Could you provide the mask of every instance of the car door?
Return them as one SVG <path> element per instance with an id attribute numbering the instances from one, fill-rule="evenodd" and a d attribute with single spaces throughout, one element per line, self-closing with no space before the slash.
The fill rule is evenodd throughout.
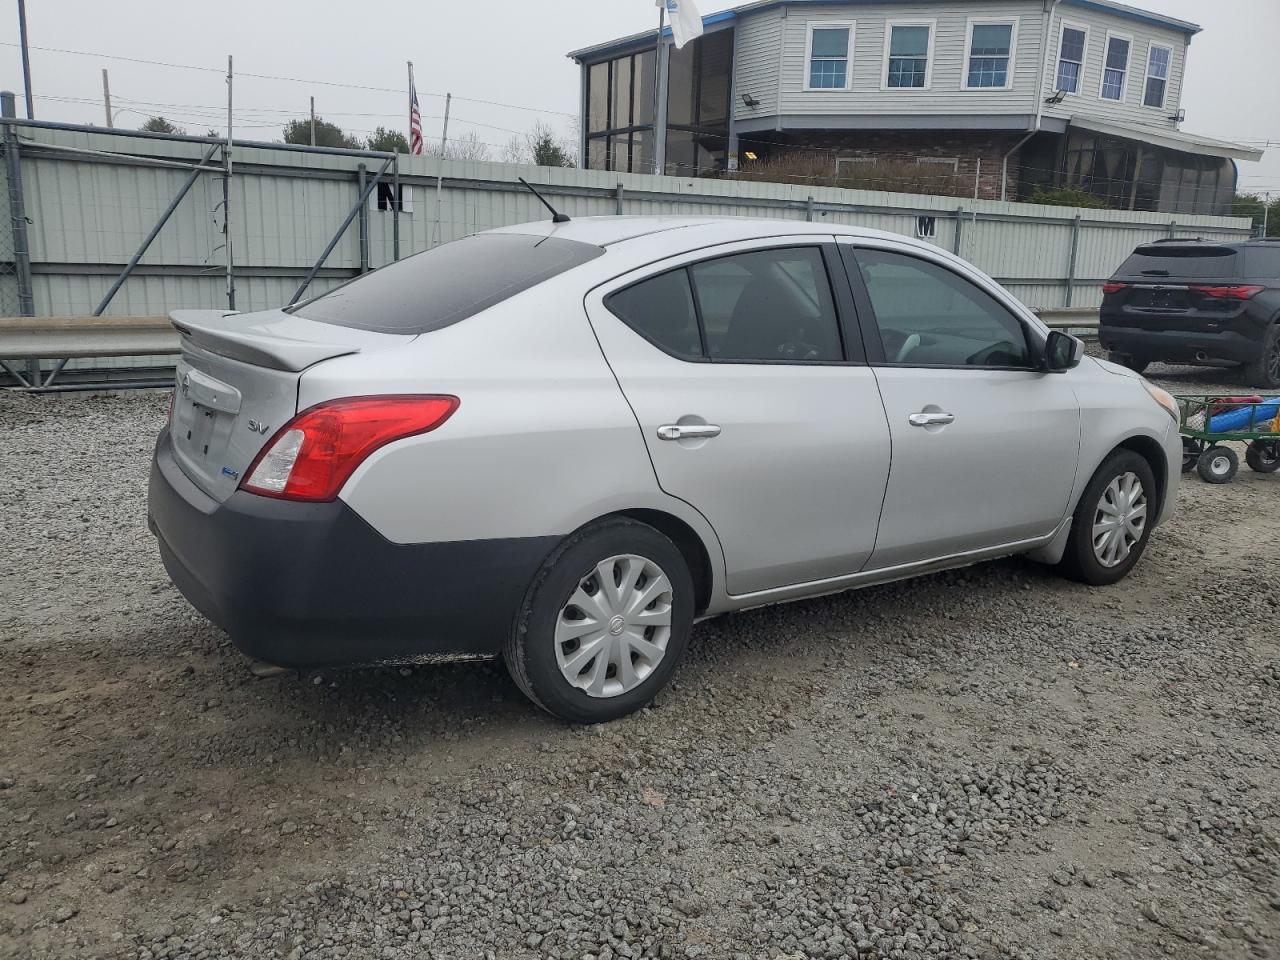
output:
<path id="1" fill-rule="evenodd" d="M 889 432 L 874 376 L 865 363 L 843 266 L 831 237 L 820 243 L 812 236 L 736 244 L 675 258 L 637 271 L 594 290 L 586 298 L 587 311 L 606 358 L 634 412 L 662 490 L 698 508 L 714 528 L 724 552 L 728 593 L 739 595 L 858 572 L 871 556 L 889 467 Z"/>
<path id="2" fill-rule="evenodd" d="M 859 241 L 841 244 L 863 324 L 869 358 L 885 405 L 892 442 L 892 464 L 875 550 L 867 569 L 892 567 L 1032 540 L 1052 533 L 1067 513 L 1080 447 L 1080 407 L 1067 375 L 1040 370 L 1043 342 L 1039 331 L 1019 317 L 998 286 L 960 264 L 907 244 Z"/>

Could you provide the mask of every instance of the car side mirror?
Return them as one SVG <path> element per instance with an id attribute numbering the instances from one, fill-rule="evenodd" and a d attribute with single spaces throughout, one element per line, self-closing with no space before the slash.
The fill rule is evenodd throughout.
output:
<path id="1" fill-rule="evenodd" d="M 1076 338 L 1057 330 L 1053 330 L 1049 334 L 1046 342 L 1044 358 L 1044 368 L 1051 372 L 1062 372 L 1078 366 L 1084 355 L 1084 343 Z"/>

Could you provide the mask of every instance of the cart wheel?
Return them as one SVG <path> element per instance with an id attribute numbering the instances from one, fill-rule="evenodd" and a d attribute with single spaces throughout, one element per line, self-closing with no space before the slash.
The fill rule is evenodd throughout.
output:
<path id="1" fill-rule="evenodd" d="M 1183 436 L 1182 441 L 1183 452 L 1182 463 L 1182 472 L 1187 473 L 1195 469 L 1204 446 L 1202 441 L 1189 437 Z"/>
<path id="2" fill-rule="evenodd" d="M 1273 473 L 1280 469 L 1280 442 L 1272 440 L 1255 440 L 1248 445 L 1246 452 L 1246 461 L 1249 467 L 1256 472 L 1263 473 Z"/>
<path id="3" fill-rule="evenodd" d="M 1237 454 L 1231 448 L 1221 445 L 1215 445 L 1210 447 L 1201 454 L 1197 463 L 1197 472 L 1204 481 L 1217 484 L 1226 483 L 1233 479 L 1239 469 L 1239 460 Z"/>

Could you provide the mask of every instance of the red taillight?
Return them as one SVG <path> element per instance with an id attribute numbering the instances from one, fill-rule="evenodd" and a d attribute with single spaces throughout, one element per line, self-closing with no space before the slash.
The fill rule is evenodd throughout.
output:
<path id="1" fill-rule="evenodd" d="M 1267 288 L 1260 285 L 1192 285 L 1189 289 L 1204 296 L 1217 299 L 1231 299 L 1243 301 L 1250 299 Z"/>
<path id="2" fill-rule="evenodd" d="M 1104 295 L 1114 294 L 1130 288 L 1130 284 L 1121 282 L 1109 281 L 1103 284 L 1102 288 Z"/>
<path id="3" fill-rule="evenodd" d="M 253 461 L 240 488 L 259 495 L 291 500 L 332 501 L 359 464 L 378 448 L 403 438 L 428 432 L 442 425 L 459 406 L 459 399 L 454 396 L 395 395 L 346 398 L 325 402 L 304 410 L 279 430 Z"/>

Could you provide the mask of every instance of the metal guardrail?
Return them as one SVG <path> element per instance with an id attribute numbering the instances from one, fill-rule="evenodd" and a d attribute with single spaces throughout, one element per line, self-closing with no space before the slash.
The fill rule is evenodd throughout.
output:
<path id="1" fill-rule="evenodd" d="M 1096 337 L 1100 321 L 1097 308 L 1053 308 L 1034 311 L 1044 324 L 1052 329 L 1058 329 L 1088 338 Z"/>
<path id="2" fill-rule="evenodd" d="M 180 337 L 166 316 L 41 316 L 37 317 L 0 317 L 0 366 L 25 390 L 86 389 L 99 384 L 69 383 L 54 385 L 69 359 L 174 355 L 180 352 Z M 112 376 L 100 385 L 114 389 L 155 386 L 159 380 L 153 371 L 146 371 L 145 378 Z M 58 363 L 46 374 L 40 371 L 39 361 L 43 359 L 55 359 Z M 30 361 L 23 372 L 22 366 L 9 361 Z"/>

